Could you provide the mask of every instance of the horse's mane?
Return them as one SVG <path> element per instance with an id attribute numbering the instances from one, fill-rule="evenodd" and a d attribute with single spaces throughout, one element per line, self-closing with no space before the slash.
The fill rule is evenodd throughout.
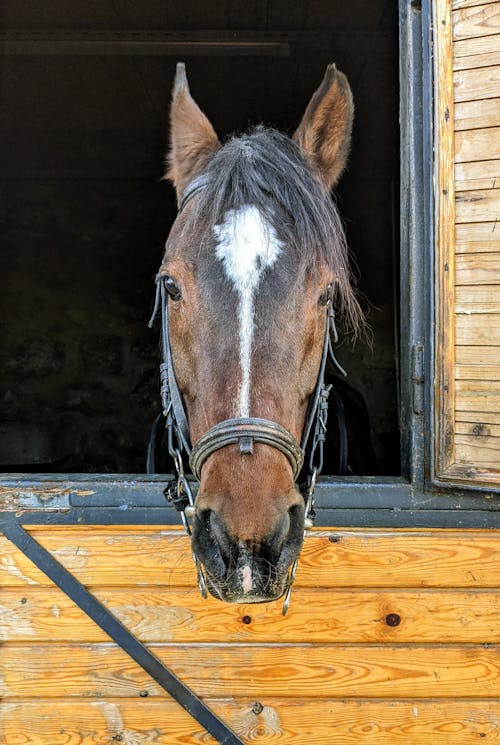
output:
<path id="1" fill-rule="evenodd" d="M 326 263 L 336 278 L 336 303 L 339 312 L 347 327 L 356 333 L 363 325 L 363 314 L 354 291 L 348 261 L 348 254 L 343 227 L 335 205 L 305 161 L 297 145 L 287 136 L 275 130 L 260 126 L 245 135 L 231 137 L 210 160 L 204 172 L 207 179 L 207 188 L 202 190 L 192 206 L 185 229 L 190 230 L 196 225 L 197 236 L 201 230 L 201 248 L 213 242 L 213 226 L 223 222 L 226 211 L 248 205 L 257 207 L 265 219 L 273 226 L 281 240 L 294 252 L 298 266 L 307 272 L 314 272 L 319 263 Z"/>

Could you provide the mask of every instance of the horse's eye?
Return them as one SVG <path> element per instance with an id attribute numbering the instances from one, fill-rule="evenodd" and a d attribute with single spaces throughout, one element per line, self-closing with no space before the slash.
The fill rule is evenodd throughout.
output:
<path id="1" fill-rule="evenodd" d="M 178 301 L 182 299 L 182 295 L 179 288 L 171 276 L 165 278 L 165 287 L 170 297 L 174 301 Z"/>
<path id="2" fill-rule="evenodd" d="M 319 298 L 319 305 L 323 306 L 327 306 L 331 299 L 332 298 L 333 286 L 332 284 L 329 284 L 322 293 Z"/>

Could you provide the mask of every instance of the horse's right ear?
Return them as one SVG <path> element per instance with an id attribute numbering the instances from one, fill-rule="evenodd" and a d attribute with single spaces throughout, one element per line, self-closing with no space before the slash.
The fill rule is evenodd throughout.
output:
<path id="1" fill-rule="evenodd" d="M 199 176 L 211 154 L 220 147 L 218 138 L 210 122 L 192 98 L 189 89 L 184 63 L 178 63 L 174 82 L 170 115 L 170 149 L 167 160 L 169 167 L 164 177 L 171 180 L 177 190 L 178 201 L 186 187 L 196 176 Z"/>
<path id="2" fill-rule="evenodd" d="M 338 70 L 334 64 L 329 64 L 322 82 L 313 95 L 307 107 L 300 124 L 293 136 L 294 141 L 298 144 L 303 153 L 316 169 L 325 187 L 329 190 L 336 185 L 345 167 L 349 151 L 354 111 L 351 89 L 345 75 Z"/>

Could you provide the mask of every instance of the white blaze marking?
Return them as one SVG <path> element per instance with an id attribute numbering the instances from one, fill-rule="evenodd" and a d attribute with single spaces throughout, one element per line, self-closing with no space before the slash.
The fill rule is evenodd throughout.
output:
<path id="1" fill-rule="evenodd" d="M 233 284 L 239 296 L 239 307 L 238 311 L 239 323 L 240 361 L 242 375 L 238 399 L 237 417 L 250 417 L 250 385 L 251 355 L 254 325 L 254 295 L 264 271 L 275 263 L 281 251 L 282 246 L 272 225 L 266 222 L 257 208 L 251 205 L 244 205 L 240 209 L 228 211 L 222 224 L 214 226 L 214 234 L 217 240 L 216 255 L 223 263 L 226 274 Z"/>
<path id="2" fill-rule="evenodd" d="M 242 588 L 244 593 L 250 593 L 253 589 L 253 580 L 251 567 L 249 565 L 245 565 L 242 570 Z"/>

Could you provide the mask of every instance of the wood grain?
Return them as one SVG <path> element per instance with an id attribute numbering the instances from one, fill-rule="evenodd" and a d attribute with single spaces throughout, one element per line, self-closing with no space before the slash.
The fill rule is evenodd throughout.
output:
<path id="1" fill-rule="evenodd" d="M 483 37 L 488 35 L 500 33 L 500 8 L 498 2 L 493 2 L 479 6 L 465 7 L 453 12 L 453 35 L 455 40 L 464 39 L 474 37 Z"/>
<path id="2" fill-rule="evenodd" d="M 457 422 L 456 429 L 456 433 L 459 434 L 473 435 L 480 442 L 482 437 L 500 437 L 500 424 L 489 424 L 481 422 Z"/>
<path id="3" fill-rule="evenodd" d="M 482 129 L 500 126 L 500 98 L 487 99 L 465 102 L 455 104 L 455 119 L 454 121 L 455 131 L 463 130 Z"/>
<path id="4" fill-rule="evenodd" d="M 500 253 L 493 253 L 465 254 L 459 254 L 456 258 L 456 282 L 457 286 L 463 285 L 468 286 L 495 286 L 500 284 Z M 497 319 L 490 319 L 484 318 L 485 327 L 483 331 L 487 334 L 495 330 L 490 327 Z M 491 342 L 495 344 L 498 342 Z"/>
<path id="5" fill-rule="evenodd" d="M 456 312 L 466 314 L 480 313 L 485 314 L 493 313 L 500 314 L 500 284 L 496 285 L 461 285 L 456 288 Z M 492 359 L 493 364 L 500 366 L 500 361 L 497 349 L 496 358 Z"/>
<path id="6" fill-rule="evenodd" d="M 459 70 L 477 68 L 498 65 L 500 54 L 500 33 L 495 35 L 455 41 L 453 45 L 453 64 L 454 70 Z"/>
<path id="7" fill-rule="evenodd" d="M 456 163 L 455 168 L 455 188 L 456 192 L 477 190 L 492 189 L 500 185 L 500 159 L 495 160 L 477 161 L 472 162 Z"/>
<path id="8" fill-rule="evenodd" d="M 478 129 L 459 131 L 455 132 L 455 163 L 488 160 L 498 160 L 500 157 L 500 126 L 495 126 L 482 129 Z"/>
<path id="9" fill-rule="evenodd" d="M 500 438 L 492 437 L 475 437 L 466 435 L 456 434 L 455 439 L 456 443 L 457 463 L 473 463 L 500 473 Z"/>
<path id="10" fill-rule="evenodd" d="M 390 587 L 449 587 L 451 577 L 455 588 L 480 587 L 497 587 L 500 550 L 500 534 L 484 531 L 356 530 L 314 530 L 306 537 L 300 559 L 296 582 L 296 587 Z M 197 590 L 188 539 L 178 530 L 146 529 L 142 526 L 125 531 L 118 527 L 67 527 L 56 529 L 45 526 L 30 530 L 36 539 L 57 557 L 78 578 L 89 587 L 104 586 L 126 587 L 132 585 L 166 588 L 188 587 L 195 596 Z M 50 586 L 51 582 L 30 563 L 10 542 L 0 536 L 0 586 L 9 587 Z"/>
<path id="11" fill-rule="evenodd" d="M 298 589 L 286 618 L 281 617 L 282 601 L 255 605 L 231 605 L 184 591 L 134 587 L 127 589 L 116 588 L 93 590 L 98 599 L 144 643 L 235 643 L 330 643 L 465 643 L 500 642 L 500 594 L 492 590 L 449 591 L 429 590 L 417 592 L 408 590 L 392 591 Z M 75 605 L 58 588 L 4 588 L 0 602 L 0 641 L 69 643 L 74 642 L 94 643 L 108 641 L 108 637 Z M 389 626 L 386 620 L 392 613 L 400 617 L 399 626 Z M 463 425 L 465 431 L 474 425 Z"/>
<path id="12" fill-rule="evenodd" d="M 433 5 L 433 20 L 435 32 L 434 54 L 435 98 L 435 159 L 434 163 L 436 246 L 435 275 L 435 294 L 436 300 L 434 341 L 437 352 L 435 356 L 434 412 L 435 420 L 434 455 L 436 474 L 444 473 L 454 460 L 454 443 L 449 434 L 453 427 L 454 417 L 454 352 L 455 344 L 453 319 L 455 302 L 455 186 L 454 173 L 455 141 L 454 122 L 453 33 L 451 5 L 447 0 L 437 0 Z"/>
<path id="13" fill-rule="evenodd" d="M 500 212 L 500 188 L 491 189 L 467 191 L 457 193 L 455 209 L 456 211 L 456 220 L 461 223 L 468 222 L 472 222 L 491 221 L 497 219 Z"/>
<path id="14" fill-rule="evenodd" d="M 500 321 L 500 314 L 477 314 L 465 316 L 461 314 L 456 316 L 456 332 L 457 344 L 462 345 L 500 345 L 500 327 L 498 324 Z M 490 405 L 494 405 L 492 400 Z"/>
<path id="15" fill-rule="evenodd" d="M 453 74 L 455 102 L 471 101 L 495 98 L 500 97 L 500 65 L 484 67 L 476 69 L 458 70 Z"/>
<path id="16" fill-rule="evenodd" d="M 471 698 L 500 697 L 500 649 L 496 646 L 369 646 L 361 645 L 267 646 L 252 645 L 218 646 L 216 654 L 212 646 L 152 644 L 149 649 L 200 696 L 245 696 L 263 698 L 270 696 L 300 697 L 306 692 L 310 697 L 395 698 L 464 697 Z M 0 695 L 9 700 L 20 698 L 74 697 L 103 698 L 137 697 L 145 689 L 150 696 L 167 696 L 162 689 L 120 649 L 111 644 L 91 645 L 23 645 L 5 644 L 2 651 L 2 680 L 0 684 Z"/>
<path id="17" fill-rule="evenodd" d="M 455 226 L 456 242 L 456 253 L 469 253 L 498 252 L 500 255 L 500 224 L 495 221 L 480 223 L 458 224 Z"/>
<path id="18" fill-rule="evenodd" d="M 494 346 L 483 345 L 483 346 L 473 348 L 469 346 L 457 346 L 457 363 L 460 365 L 466 365 L 493 366 L 499 364 L 498 347 Z"/>
<path id="19" fill-rule="evenodd" d="M 383 745 L 468 745 L 472 743 L 497 741 L 500 703 L 492 700 L 397 701 L 346 700 L 302 698 L 298 699 L 262 698 L 263 711 L 258 715 L 253 710 L 255 699 L 247 698 L 226 700 L 209 698 L 204 702 L 221 717 L 247 742 L 279 743 L 283 745 Z M 0 705 L 0 727 L 4 733 L 4 745 L 109 745 L 119 741 L 127 745 L 183 745 L 214 742 L 185 711 L 170 700 L 138 700 L 125 698 L 117 700 L 76 701 L 44 700 Z"/>
<path id="20" fill-rule="evenodd" d="M 457 423 L 464 422 L 478 424 L 482 427 L 491 425 L 496 426 L 500 425 L 500 413 L 488 411 L 480 412 L 469 411 L 465 409 L 463 410 L 457 410 Z"/>

